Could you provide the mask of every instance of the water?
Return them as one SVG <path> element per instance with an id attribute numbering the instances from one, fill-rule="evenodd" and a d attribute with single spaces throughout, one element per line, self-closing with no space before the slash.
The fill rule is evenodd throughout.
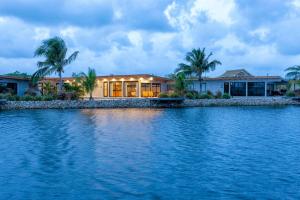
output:
<path id="1" fill-rule="evenodd" d="M 0 199 L 124 199 L 300 199 L 300 107 L 281 107 L 277 108 L 265 107 L 229 107 L 227 108 L 202 108 L 153 110 L 147 109 L 60 110 L 6 111 L 0 112 Z"/>

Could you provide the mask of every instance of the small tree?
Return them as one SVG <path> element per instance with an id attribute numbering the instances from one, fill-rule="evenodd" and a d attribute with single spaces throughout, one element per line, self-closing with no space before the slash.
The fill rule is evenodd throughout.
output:
<path id="1" fill-rule="evenodd" d="M 184 73 L 182 72 L 180 72 L 176 74 L 175 77 L 175 91 L 181 96 L 183 96 L 187 88 L 186 78 Z"/>
<path id="2" fill-rule="evenodd" d="M 96 86 L 97 86 L 96 81 L 96 73 L 95 69 L 88 68 L 88 73 L 86 74 L 83 72 L 82 72 L 78 74 L 75 74 L 72 76 L 76 77 L 76 81 L 81 84 L 84 89 L 86 93 L 89 93 L 89 99 L 92 100 L 93 98 L 92 94 Z"/>

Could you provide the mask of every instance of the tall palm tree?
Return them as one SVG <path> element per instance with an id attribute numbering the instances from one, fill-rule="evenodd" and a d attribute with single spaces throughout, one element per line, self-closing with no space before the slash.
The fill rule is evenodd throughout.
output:
<path id="1" fill-rule="evenodd" d="M 88 68 L 88 73 L 86 74 L 83 72 L 82 72 L 78 74 L 73 74 L 73 75 L 76 79 L 76 81 L 82 85 L 86 93 L 89 93 L 90 98 L 88 99 L 92 100 L 93 98 L 92 94 L 96 86 L 97 86 L 96 81 L 96 73 L 95 69 Z"/>
<path id="2" fill-rule="evenodd" d="M 183 72 L 188 76 L 190 77 L 194 75 L 197 76 L 200 83 L 200 92 L 202 92 L 202 88 L 201 86 L 203 73 L 208 72 L 215 70 L 216 66 L 222 64 L 219 60 L 214 60 L 210 61 L 210 57 L 214 54 L 210 53 L 206 56 L 205 48 L 204 47 L 201 51 L 200 47 L 199 49 L 193 49 L 190 53 L 189 51 L 186 55 L 185 61 L 186 60 L 188 64 L 182 63 L 180 63 L 178 69 L 177 67 L 176 72 L 182 71 Z"/>
<path id="3" fill-rule="evenodd" d="M 300 79 L 300 65 L 295 65 L 297 66 L 290 67 L 285 70 L 285 71 L 289 73 L 286 74 L 286 77 L 291 79 L 298 80 Z"/>
<path id="4" fill-rule="evenodd" d="M 63 86 L 62 73 L 64 73 L 64 67 L 69 64 L 73 62 L 77 57 L 79 52 L 77 51 L 73 52 L 68 58 L 66 58 L 67 54 L 67 50 L 68 50 L 64 41 L 64 40 L 58 37 L 54 37 L 43 41 L 41 45 L 36 50 L 34 54 L 34 56 L 42 56 L 46 57 L 44 61 L 40 61 L 37 63 L 38 69 L 33 75 L 32 78 L 33 82 L 35 82 L 41 78 L 42 78 L 53 73 L 58 73 L 59 79 L 59 92 L 63 92 L 62 91 Z"/>

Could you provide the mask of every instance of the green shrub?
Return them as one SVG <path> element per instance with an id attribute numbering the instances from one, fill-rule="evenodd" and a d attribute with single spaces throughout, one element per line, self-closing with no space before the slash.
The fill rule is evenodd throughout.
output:
<path id="1" fill-rule="evenodd" d="M 222 92 L 221 91 L 217 91 L 215 97 L 215 98 L 219 99 L 222 98 Z"/>
<path id="2" fill-rule="evenodd" d="M 198 98 L 201 99 L 211 99 L 214 97 L 206 93 L 203 94 L 200 94 Z"/>
<path id="3" fill-rule="evenodd" d="M 42 99 L 42 101 L 51 101 L 56 99 L 52 96 L 50 95 L 46 95 L 41 97 Z"/>
<path id="4" fill-rule="evenodd" d="M 170 96 L 168 97 L 172 98 L 176 98 L 180 97 L 180 95 L 174 92 L 175 93 L 170 94 Z"/>
<path id="5" fill-rule="evenodd" d="M 190 91 L 186 94 L 186 98 L 191 99 L 197 99 L 199 95 L 197 91 Z"/>
<path id="6" fill-rule="evenodd" d="M 209 90 L 207 90 L 206 94 L 210 96 L 213 96 L 213 93 Z"/>
<path id="7" fill-rule="evenodd" d="M 0 94 L 0 99 L 7 99 L 7 94 Z"/>
<path id="8" fill-rule="evenodd" d="M 194 94 L 190 92 L 189 91 L 186 95 L 186 98 L 191 99 L 195 99 L 196 98 Z"/>
<path id="9" fill-rule="evenodd" d="M 6 98 L 8 101 L 19 101 L 20 99 L 20 97 L 15 95 L 7 95 Z"/>
<path id="10" fill-rule="evenodd" d="M 22 101 L 34 101 L 35 99 L 35 97 L 30 95 L 26 95 L 22 97 L 19 99 Z"/>
<path id="11" fill-rule="evenodd" d="M 160 93 L 159 96 L 159 98 L 168 98 L 170 96 L 166 93 Z"/>
<path id="12" fill-rule="evenodd" d="M 224 93 L 222 97 L 224 99 L 230 99 L 231 97 L 228 93 Z"/>
<path id="13" fill-rule="evenodd" d="M 288 91 L 286 94 L 287 97 L 295 97 L 296 95 L 294 91 Z"/>

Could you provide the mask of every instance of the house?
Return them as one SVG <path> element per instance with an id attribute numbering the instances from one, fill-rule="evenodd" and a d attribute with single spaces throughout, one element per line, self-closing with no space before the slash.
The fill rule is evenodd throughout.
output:
<path id="1" fill-rule="evenodd" d="M 30 78 L 26 77 L 21 77 L 5 75 L 1 75 L 0 78 L 0 93 L 9 93 L 14 94 L 19 96 L 23 96 L 29 87 L 30 85 Z"/>
<path id="2" fill-rule="evenodd" d="M 206 77 L 201 81 L 201 85 L 197 78 L 190 79 L 189 89 L 192 90 L 205 92 L 210 91 L 213 93 L 221 92 L 230 94 L 232 96 L 270 96 L 283 95 L 286 91 L 287 82 L 283 78 L 279 76 L 254 76 L 244 69 L 239 69 L 235 70 L 229 70 L 220 76 L 219 77 L 211 78 Z"/>
<path id="3" fill-rule="evenodd" d="M 151 97 L 158 97 L 161 92 L 168 92 L 168 83 L 170 79 L 164 77 L 156 76 L 149 74 L 137 74 L 135 75 L 117 75 L 101 76 L 97 76 L 97 85 L 93 93 L 93 98 L 123 98 L 142 97 L 146 98 Z M 46 78 L 40 83 L 42 84 L 48 81 L 52 82 L 52 84 L 59 85 L 59 78 Z M 71 77 L 63 78 L 63 82 L 71 84 L 75 83 L 75 78 Z M 88 97 L 88 94 L 85 95 Z"/>

